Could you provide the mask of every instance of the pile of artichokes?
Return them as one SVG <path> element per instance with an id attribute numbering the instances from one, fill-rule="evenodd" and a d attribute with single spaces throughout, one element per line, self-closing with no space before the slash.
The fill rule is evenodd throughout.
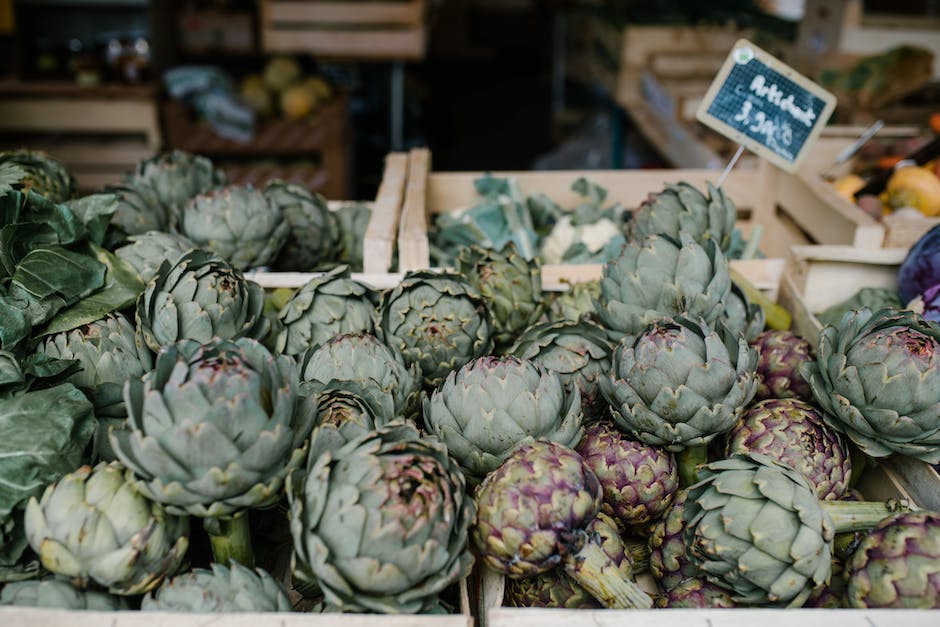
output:
<path id="1" fill-rule="evenodd" d="M 254 265 L 286 266 L 278 250 L 308 269 L 344 258 L 339 227 L 320 199 L 298 187 L 275 182 L 261 190 L 226 186 L 206 159 L 176 152 L 142 164 L 120 189 L 65 204 L 36 204 L 59 228 L 85 229 L 66 252 L 100 259 L 104 280 L 81 301 L 60 303 L 64 287 L 23 301 L 24 279 L 13 269 L 0 274 L 0 313 L 32 322 L 20 336 L 0 335 L 0 604 L 100 610 L 427 613 L 458 611 L 459 585 L 477 566 L 509 577 L 505 603 L 520 606 L 610 608 L 771 606 L 936 607 L 940 601 L 940 514 L 917 511 L 904 502 L 872 503 L 855 500 L 859 459 L 897 454 L 936 463 L 940 457 L 940 328 L 913 313 L 895 310 L 850 312 L 813 347 L 783 330 L 763 331 L 764 318 L 728 273 L 734 207 L 721 190 L 671 186 L 641 207 L 619 255 L 605 265 L 601 282 L 552 300 L 542 292 L 539 261 L 518 253 L 513 242 L 497 252 L 471 246 L 458 256 L 456 272 L 411 272 L 384 293 L 354 279 L 349 265 L 334 266 L 295 291 L 267 293 L 242 273 Z M 36 177 L 0 193 L 29 201 L 41 186 Z M 27 239 L 24 248 L 49 244 Z"/>

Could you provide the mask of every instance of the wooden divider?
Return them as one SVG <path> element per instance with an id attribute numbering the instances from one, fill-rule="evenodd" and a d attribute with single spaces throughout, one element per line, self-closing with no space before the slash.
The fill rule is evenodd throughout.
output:
<path id="1" fill-rule="evenodd" d="M 397 235 L 404 190 L 408 176 L 408 155 L 404 153 L 390 153 L 386 158 L 384 171 L 364 238 L 363 255 L 364 273 L 384 273 L 390 269 Z"/>

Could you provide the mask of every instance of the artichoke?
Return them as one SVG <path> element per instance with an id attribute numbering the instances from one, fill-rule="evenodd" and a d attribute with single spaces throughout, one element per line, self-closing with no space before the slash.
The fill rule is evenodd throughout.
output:
<path id="1" fill-rule="evenodd" d="M 701 481 L 690 488 L 684 514 L 687 524 L 685 535 L 689 554 L 710 581 L 732 591 L 735 601 L 751 604 L 772 604 L 799 607 L 805 602 L 813 590 L 829 581 L 832 563 L 832 542 L 835 534 L 870 528 L 897 508 L 892 504 L 818 500 L 812 488 L 799 472 L 768 457 L 751 453 L 708 464 L 700 471 Z"/>
<path id="2" fill-rule="evenodd" d="M 151 186 L 139 183 L 108 186 L 103 192 L 115 195 L 117 201 L 117 207 L 111 219 L 112 223 L 117 225 L 130 235 L 138 235 L 153 231 L 166 231 L 169 227 L 169 219 L 166 212 L 166 208 L 162 205 L 156 192 Z"/>
<path id="3" fill-rule="evenodd" d="M 263 569 L 251 569 L 235 563 L 226 566 L 213 562 L 211 570 L 199 568 L 172 578 L 154 592 L 144 598 L 141 605 L 143 611 L 193 612 L 198 613 L 260 612 L 291 612 L 291 605 L 284 586 Z"/>
<path id="4" fill-rule="evenodd" d="M 337 216 L 329 210 L 325 198 L 318 194 L 312 193 L 303 186 L 277 180 L 269 182 L 262 192 L 270 205 L 282 212 L 288 225 L 288 234 L 287 239 L 273 265 L 278 271 L 289 271 L 310 272 L 321 268 L 339 259 L 343 240 Z"/>
<path id="5" fill-rule="evenodd" d="M 570 447 L 576 446 L 583 435 L 580 396 L 576 387 L 563 384 L 559 375 L 525 359 L 487 356 L 479 358 L 452 372 L 429 398 L 425 398 L 423 415 L 427 429 L 442 440 L 469 480 L 476 483 L 504 462 L 518 445 L 540 439 L 558 442 Z"/>
<path id="6" fill-rule="evenodd" d="M 408 273 L 397 287 L 383 296 L 377 333 L 385 343 L 401 352 L 407 365 L 419 364 L 425 386 L 436 387 L 450 371 L 455 370 L 475 358 L 489 353 L 492 346 L 492 325 L 488 308 L 477 290 L 458 274 L 419 271 Z"/>
<path id="7" fill-rule="evenodd" d="M 653 235 L 639 243 L 626 245 L 619 256 L 604 265 L 600 296 L 595 302 L 598 317 L 613 339 L 640 334 L 645 327 L 659 319 L 680 314 L 702 318 L 710 324 L 717 320 L 723 311 L 723 304 L 731 288 L 728 264 L 722 252 L 711 239 L 700 245 L 688 233 L 681 233 L 679 241 L 667 236 Z"/>
<path id="8" fill-rule="evenodd" d="M 350 278 L 349 266 L 340 266 L 322 276 L 312 279 L 293 295 L 280 311 L 278 317 L 282 325 L 275 342 L 276 351 L 293 356 L 301 355 L 310 348 L 318 347 L 336 335 L 352 333 L 373 333 L 375 316 L 379 300 L 379 294 L 367 286 Z"/>
<path id="9" fill-rule="evenodd" d="M 345 443 L 379 427 L 384 426 L 398 418 L 398 416 L 384 416 L 371 405 L 368 399 L 355 392 L 339 388 L 327 388 L 317 396 L 318 409 L 317 426 L 314 431 L 314 437 L 319 437 L 322 430 L 327 429 L 335 429 L 339 434 L 338 442 Z"/>
<path id="10" fill-rule="evenodd" d="M 291 530 L 294 546 L 294 576 L 301 581 L 318 583 L 328 602 L 346 610 L 360 611 L 414 613 L 434 608 L 439 592 L 469 574 L 473 561 L 467 545 L 468 528 L 474 516 L 473 500 L 466 493 L 464 479 L 443 445 L 433 438 L 422 438 L 414 427 L 400 425 L 376 430 L 353 440 L 338 449 L 318 449 L 315 443 L 312 447 L 306 480 L 290 482 Z"/>
<path id="11" fill-rule="evenodd" d="M 330 389 L 340 388 L 354 393 L 364 398 L 377 417 L 387 420 L 400 416 L 410 419 L 416 418 L 420 410 L 420 372 L 415 364 L 408 368 L 400 352 L 384 344 L 374 336 L 367 334 L 347 334 L 332 338 L 323 345 L 307 352 L 301 362 L 300 375 L 304 392 L 314 396 Z"/>
<path id="12" fill-rule="evenodd" d="M 586 316 L 592 318 L 595 312 L 594 300 L 601 296 L 600 279 L 570 284 L 565 291 L 556 293 L 549 303 L 548 318 L 553 321 L 577 321 Z"/>
<path id="13" fill-rule="evenodd" d="M 656 321 L 634 340 L 621 342 L 614 351 L 611 373 L 600 380 L 601 391 L 610 404 L 614 421 L 634 437 L 645 443 L 675 451 L 704 445 L 733 426 L 755 393 L 756 385 L 755 367 L 757 356 L 742 336 L 733 337 L 722 329 L 713 332 L 702 319 L 678 318 Z"/>
<path id="14" fill-rule="evenodd" d="M 24 522 L 30 544 L 45 568 L 54 573 L 68 578 L 76 585 L 84 588 L 95 582 L 117 595 L 137 595 L 153 589 L 180 567 L 188 547 L 189 518 L 173 516 L 138 490 L 129 473 L 116 462 L 94 467 L 84 466 L 47 487 L 40 500 L 32 497 L 26 507 Z"/>
<path id="15" fill-rule="evenodd" d="M 648 236 L 662 234 L 678 239 L 681 233 L 687 233 L 702 245 L 710 238 L 726 253 L 730 248 L 737 215 L 737 210 L 732 200 L 720 189 L 706 182 L 708 197 L 686 181 L 667 185 L 663 191 L 652 195 L 633 212 L 630 233 L 631 240 L 641 241 Z"/>
<path id="16" fill-rule="evenodd" d="M 510 577 L 528 577 L 540 574 L 559 566 L 606 607 L 651 607 L 652 600 L 620 571 L 619 566 L 601 546 L 598 534 L 588 534 L 587 529 L 601 509 L 602 489 L 597 479 L 574 450 L 557 443 L 537 441 L 522 445 L 497 469 L 489 474 L 476 492 L 477 515 L 472 532 L 473 542 L 485 565 Z"/>
<path id="17" fill-rule="evenodd" d="M 806 340 L 788 331 L 776 330 L 769 330 L 760 334 L 750 343 L 758 352 L 757 372 L 758 376 L 758 385 L 755 400 L 793 398 L 811 402 L 813 396 L 809 385 L 800 373 L 801 365 L 812 361 L 812 348 Z"/>
<path id="18" fill-rule="evenodd" d="M 845 434 L 869 456 L 882 457 L 895 453 L 914 457 L 932 464 L 940 463 L 940 325 L 923 320 L 919 315 L 908 311 L 883 310 L 876 313 L 864 309 L 846 314 L 839 327 L 826 327 L 820 335 L 816 361 L 802 366 L 800 371 L 808 381 L 829 425 Z"/>
<path id="19" fill-rule="evenodd" d="M 766 322 L 764 310 L 759 304 L 751 303 L 744 291 L 736 283 L 732 282 L 731 288 L 724 302 L 724 308 L 719 318 L 724 325 L 734 334 L 744 336 L 749 342 L 753 342 L 764 329 Z"/>
<path id="20" fill-rule="evenodd" d="M 940 609 L 940 512 L 918 512 L 901 514 L 881 521 L 861 542 L 846 562 L 847 587 L 846 596 L 849 607 L 862 608 Z"/>
<path id="21" fill-rule="evenodd" d="M 284 244 L 290 231 L 290 226 L 279 206 L 271 202 L 259 191 L 250 186 L 231 185 L 197 194 L 182 206 L 179 230 L 200 247 L 216 253 L 240 270 L 265 266 L 272 262 Z"/>
<path id="22" fill-rule="evenodd" d="M 164 261 L 168 262 L 173 265 L 186 254 L 196 248 L 195 243 L 181 235 L 173 233 L 165 233 L 157 231 L 149 231 L 142 234 L 129 236 L 127 244 L 115 250 L 115 254 L 134 268 L 144 283 L 148 283 L 156 274 Z"/>
<path id="23" fill-rule="evenodd" d="M 683 581 L 656 599 L 656 606 L 663 608 L 731 608 L 736 606 L 730 594 L 724 589 L 706 580 L 691 578 Z"/>
<path id="24" fill-rule="evenodd" d="M 146 344 L 155 352 L 180 340 L 189 339 L 205 343 L 216 337 L 223 339 L 237 339 L 243 337 L 261 339 L 267 335 L 271 323 L 263 316 L 264 296 L 262 288 L 256 283 L 245 280 L 241 273 L 218 256 L 201 250 L 195 250 L 185 255 L 174 264 L 165 261 L 138 300 L 136 308 L 136 325 Z"/>
<path id="25" fill-rule="evenodd" d="M 42 580 L 22 581 L 7 584 L 0 592 L 0 605 L 66 609 L 71 610 L 114 611 L 130 609 L 125 598 L 98 591 L 76 588 L 67 581 L 50 577 Z"/>
<path id="26" fill-rule="evenodd" d="M 160 154 L 139 163 L 133 173 L 125 177 L 124 183 L 131 186 L 146 185 L 153 189 L 164 209 L 171 227 L 176 227 L 181 208 L 190 198 L 226 183 L 226 178 L 222 170 L 216 170 L 208 158 L 187 153 L 183 151 L 175 150 L 171 152 Z"/>
<path id="27" fill-rule="evenodd" d="M 846 607 L 846 590 L 847 584 L 844 574 L 844 562 L 835 556 L 832 563 L 832 573 L 828 584 L 814 590 L 804 605 L 807 608 L 820 608 L 837 609 Z"/>
<path id="28" fill-rule="evenodd" d="M 794 399 L 769 399 L 752 405 L 728 434 L 727 456 L 748 452 L 761 453 L 799 471 L 813 488 L 817 497 L 822 500 L 839 500 L 845 493 L 851 480 L 852 468 L 849 450 L 840 435 L 827 427 L 821 414 L 816 408 L 802 401 Z"/>
<path id="29" fill-rule="evenodd" d="M 651 528 L 649 538 L 650 555 L 649 560 L 649 570 L 664 591 L 669 591 L 688 578 L 697 578 L 702 576 L 697 566 L 689 557 L 685 539 L 686 520 L 684 516 L 685 506 L 688 490 L 680 490 L 674 496 L 672 504 L 662 517 Z"/>
<path id="30" fill-rule="evenodd" d="M 348 202 L 342 204 L 333 214 L 338 222 L 340 237 L 340 247 L 336 260 L 351 267 L 354 272 L 361 272 L 363 268 L 363 249 L 366 231 L 372 215 L 372 209 L 366 204 L 355 202 Z"/>
<path id="31" fill-rule="evenodd" d="M 536 260 L 529 261 L 519 254 L 514 243 L 509 241 L 502 250 L 498 251 L 474 245 L 461 249 L 456 260 L 457 270 L 480 292 L 491 314 L 494 340 L 497 350 L 506 349 L 524 329 L 538 321 L 544 311 L 542 296 L 541 271 L 540 263 Z"/>
<path id="32" fill-rule="evenodd" d="M 864 308 L 876 311 L 883 309 L 902 309 L 902 303 L 896 292 L 886 288 L 871 288 L 867 287 L 861 289 L 849 299 L 828 308 L 815 316 L 822 326 L 838 326 L 846 313 Z"/>
<path id="33" fill-rule="evenodd" d="M 0 165 L 9 164 L 17 166 L 25 175 L 18 183 L 17 188 L 39 194 L 56 203 L 62 203 L 75 196 L 76 188 L 75 180 L 68 172 L 63 163 L 40 151 L 20 150 L 0 152 Z"/>
<path id="34" fill-rule="evenodd" d="M 585 465 L 597 476 L 603 490 L 603 510 L 611 516 L 621 528 L 643 525 L 660 517 L 669 506 L 678 486 L 678 477 L 676 464 L 672 454 L 657 448 L 628 440 L 608 423 L 598 422 L 587 426 L 582 440 L 575 450 L 583 457 Z"/>
<path id="35" fill-rule="evenodd" d="M 599 418 L 607 412 L 607 402 L 600 393 L 598 380 L 610 369 L 612 347 L 603 328 L 587 320 L 538 323 L 526 329 L 509 350 L 510 354 L 529 360 L 535 364 L 556 372 L 565 384 L 573 383 L 579 388 L 582 409 L 586 420 Z"/>
<path id="36" fill-rule="evenodd" d="M 259 342 L 246 338 L 233 341 L 216 339 L 204 345 L 190 340 L 166 348 L 157 357 L 154 370 L 138 380 L 130 380 L 124 389 L 128 410 L 127 428 L 111 431 L 111 441 L 119 459 L 134 472 L 136 485 L 147 497 L 164 504 L 171 513 L 217 518 L 231 516 L 244 509 L 271 506 L 279 500 L 286 473 L 302 464 L 306 454 L 305 442 L 313 427 L 316 416 L 315 401 L 299 397 L 295 362 L 287 356 L 274 357 Z"/>

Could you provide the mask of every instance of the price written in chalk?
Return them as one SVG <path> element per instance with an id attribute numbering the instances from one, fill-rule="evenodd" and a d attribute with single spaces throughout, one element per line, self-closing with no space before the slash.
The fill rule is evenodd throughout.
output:
<path id="1" fill-rule="evenodd" d="M 832 112 L 836 100 L 831 94 L 745 40 L 740 40 L 735 46 L 710 88 L 696 115 L 700 121 L 782 168 L 794 171 Z"/>

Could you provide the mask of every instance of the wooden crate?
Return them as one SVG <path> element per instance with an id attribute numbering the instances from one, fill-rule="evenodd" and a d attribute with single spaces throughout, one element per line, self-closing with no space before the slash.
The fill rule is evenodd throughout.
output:
<path id="1" fill-rule="evenodd" d="M 42 626 L 47 627 L 98 627 L 105 625 L 112 627 L 202 627 L 215 624 L 230 627 L 464 627 L 474 627 L 473 617 L 468 614 L 450 615 L 394 615 L 279 613 L 233 613 L 217 614 L 201 613 L 137 612 L 131 611 L 109 612 L 53 610 L 21 607 L 2 607 L 0 611 L 0 619 L 6 627 Z"/>
<path id="2" fill-rule="evenodd" d="M 7 80 L 0 83 L 0 149 L 28 148 L 42 150 L 61 160 L 75 177 L 81 191 L 94 191 L 105 185 L 117 183 L 125 172 L 133 169 L 140 160 L 150 157 L 161 148 L 161 135 L 155 89 L 151 86 L 127 86 L 121 85 L 82 87 L 66 82 L 26 82 Z"/>
<path id="3" fill-rule="evenodd" d="M 427 0 L 400 0 L 345 2 L 313 0 L 262 0 L 260 4 L 260 29 L 262 50 L 268 53 L 304 53 L 324 57 L 364 60 L 416 60 L 424 57 L 427 39 Z"/>

